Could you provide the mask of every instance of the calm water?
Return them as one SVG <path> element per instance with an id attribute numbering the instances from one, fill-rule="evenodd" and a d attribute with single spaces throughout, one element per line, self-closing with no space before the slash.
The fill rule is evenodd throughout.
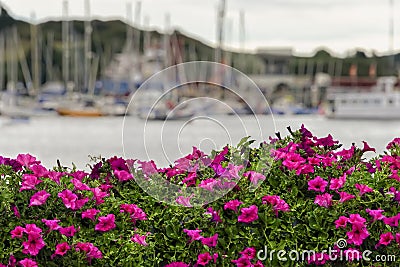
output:
<path id="1" fill-rule="evenodd" d="M 158 165 L 165 166 L 179 157 L 190 153 L 193 145 L 198 147 L 207 152 L 214 148 L 218 149 L 227 144 L 237 144 L 242 137 L 250 135 L 259 142 L 279 130 L 284 136 L 288 133 L 285 127 L 290 126 L 296 130 L 302 123 L 315 134 L 322 137 L 330 133 L 347 147 L 353 142 L 362 146 L 362 141 L 366 141 L 380 152 L 384 151 L 386 144 L 396 137 L 400 137 L 400 121 L 383 121 L 329 120 L 319 116 L 277 116 L 273 118 L 269 116 L 263 116 L 256 119 L 251 116 L 229 116 L 199 117 L 195 119 L 186 121 L 155 121 L 147 122 L 135 117 L 129 117 L 125 119 L 119 117 L 89 118 L 50 117 L 34 118 L 25 123 L 0 123 L 0 155 L 14 157 L 19 153 L 31 153 L 41 160 L 45 166 L 50 167 L 55 165 L 58 158 L 64 166 L 72 166 L 72 161 L 79 168 L 86 169 L 85 164 L 89 162 L 89 155 L 96 156 L 110 157 L 115 155 L 144 160 L 154 159 Z"/>

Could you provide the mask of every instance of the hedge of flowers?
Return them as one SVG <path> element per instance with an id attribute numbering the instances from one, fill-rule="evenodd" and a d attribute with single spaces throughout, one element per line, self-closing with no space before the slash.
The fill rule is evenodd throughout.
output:
<path id="1" fill-rule="evenodd" d="M 319 138 L 303 127 L 294 132 L 288 127 L 289 133 L 284 139 L 280 134 L 256 147 L 251 146 L 252 141 L 245 139 L 236 147 L 226 147 L 208 156 L 194 147 L 192 153 L 180 159 L 167 168 L 158 168 L 154 163 L 119 158 L 95 159 L 88 172 L 65 167 L 59 163 L 52 169 L 47 169 L 33 155 L 21 154 L 15 159 L 0 157 L 0 266 L 180 266 L 295 266 L 318 265 L 345 266 L 382 266 L 373 261 L 378 255 L 395 255 L 384 266 L 399 266 L 400 258 L 399 204 L 400 200 L 400 137 L 389 143 L 385 154 L 379 155 L 366 143 L 361 147 L 344 148 L 330 136 Z M 147 177 L 149 182 L 154 175 L 162 176 L 166 181 L 190 188 L 203 188 L 209 192 L 225 186 L 221 179 L 240 178 L 225 195 L 210 203 L 199 206 L 194 205 L 190 197 L 174 196 L 176 205 L 167 204 L 148 195 L 135 181 L 140 177 Z M 317 254 L 294 260 L 290 257 L 305 250 L 313 250 Z M 370 262 L 361 257 L 363 251 L 369 251 Z M 272 251 L 281 251 L 280 257 L 268 253 Z M 326 252 L 334 248 L 334 258 Z M 351 257 L 336 257 L 344 253 Z M 286 251 L 286 262 L 281 258 Z M 269 257 L 260 257 L 261 251 Z M 345 245 L 339 244 L 338 240 L 345 241 Z"/>

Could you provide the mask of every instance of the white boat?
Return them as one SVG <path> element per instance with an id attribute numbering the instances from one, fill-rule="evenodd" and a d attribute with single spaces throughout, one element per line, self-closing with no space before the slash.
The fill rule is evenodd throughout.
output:
<path id="1" fill-rule="evenodd" d="M 345 119 L 400 119 L 400 92 L 398 86 L 398 79 L 395 77 L 381 77 L 377 79 L 376 85 L 366 89 L 346 87 L 329 87 L 327 91 L 327 102 L 324 108 L 325 114 L 328 118 Z"/>

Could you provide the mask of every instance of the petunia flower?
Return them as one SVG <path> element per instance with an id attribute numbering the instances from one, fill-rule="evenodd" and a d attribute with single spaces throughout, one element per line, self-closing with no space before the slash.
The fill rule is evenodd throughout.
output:
<path id="1" fill-rule="evenodd" d="M 20 192 L 24 190 L 35 190 L 37 185 L 43 181 L 39 179 L 35 176 L 30 174 L 23 174 L 22 178 L 22 182 L 20 190 L 19 190 Z"/>
<path id="2" fill-rule="evenodd" d="M 258 219 L 258 207 L 255 205 L 251 205 L 250 207 L 246 208 L 241 208 L 241 213 L 238 217 L 238 222 L 249 223 L 250 223 Z"/>
<path id="3" fill-rule="evenodd" d="M 46 245 L 41 236 L 32 235 L 28 235 L 28 240 L 22 243 L 23 247 L 23 248 L 22 252 L 25 254 L 29 254 L 33 256 L 36 256 L 42 248 Z"/>
<path id="4" fill-rule="evenodd" d="M 67 237 L 73 237 L 77 231 L 73 225 L 72 226 L 66 227 L 60 227 L 58 230 L 60 233 L 61 234 Z"/>
<path id="5" fill-rule="evenodd" d="M 147 237 L 149 233 L 148 233 L 144 235 L 140 235 L 136 233 L 135 235 L 130 239 L 134 242 L 140 245 L 144 246 L 148 246 L 148 243 L 146 243 L 146 237 Z"/>
<path id="6" fill-rule="evenodd" d="M 38 267 L 38 266 L 37 262 L 31 259 L 27 258 L 24 259 L 20 261 L 19 260 L 19 265 L 21 265 L 23 267 Z"/>
<path id="7" fill-rule="evenodd" d="M 361 196 L 365 194 L 366 193 L 373 192 L 373 189 L 367 186 L 368 185 L 360 184 L 355 184 L 356 189 L 360 191 L 359 194 L 359 196 Z"/>
<path id="8" fill-rule="evenodd" d="M 15 238 L 22 238 L 23 236 L 23 234 L 25 230 L 26 229 L 20 226 L 16 226 L 10 233 L 11 233 L 11 237 L 14 239 Z"/>
<path id="9" fill-rule="evenodd" d="M 232 210 L 236 212 L 238 211 L 238 207 L 242 204 L 243 204 L 242 202 L 236 199 L 235 200 L 231 200 L 225 203 L 224 208 L 224 210 Z"/>
<path id="10" fill-rule="evenodd" d="M 322 207 L 329 208 L 331 205 L 332 207 L 332 195 L 328 193 L 324 193 L 326 194 L 318 195 L 316 197 L 314 203 Z"/>
<path id="11" fill-rule="evenodd" d="M 50 198 L 51 194 L 46 192 L 45 190 L 41 190 L 36 193 L 30 198 L 30 202 L 29 206 L 39 206 L 44 204 L 48 198 L 49 196 Z"/>
<path id="12" fill-rule="evenodd" d="M 387 246 L 391 243 L 392 240 L 394 240 L 394 237 L 392 233 L 390 232 L 386 232 L 388 233 L 384 233 L 380 235 L 380 239 L 378 243 L 379 244 L 376 244 L 375 248 L 377 248 L 382 245 Z"/>
<path id="13" fill-rule="evenodd" d="M 198 229 L 194 230 L 185 229 L 183 230 L 190 238 L 189 243 L 190 243 L 197 240 L 201 240 L 203 237 L 199 234 L 203 231 Z"/>
<path id="14" fill-rule="evenodd" d="M 115 222 L 115 215 L 113 214 L 109 214 L 106 216 L 102 216 L 98 218 L 99 223 L 95 225 L 95 230 L 105 232 L 113 229 L 116 227 Z"/>
<path id="15" fill-rule="evenodd" d="M 64 243 L 60 243 L 56 245 L 56 247 L 55 251 L 52 255 L 51 258 L 53 258 L 58 255 L 59 256 L 63 256 L 69 251 L 71 247 L 69 246 L 67 242 L 62 242 Z"/>
<path id="16" fill-rule="evenodd" d="M 313 179 L 308 182 L 308 190 L 313 190 L 319 192 L 325 192 L 325 189 L 328 183 L 328 182 L 324 180 L 324 179 L 319 176 L 317 176 L 317 177 Z"/>
<path id="17" fill-rule="evenodd" d="M 213 259 L 209 253 L 207 252 L 205 253 L 199 254 L 198 257 L 197 262 L 196 262 L 198 265 L 205 266 Z"/>
<path id="18" fill-rule="evenodd" d="M 57 224 L 61 221 L 56 219 L 52 220 L 42 219 L 41 221 L 51 230 L 57 230 L 61 228 L 62 227 Z"/>
<path id="19" fill-rule="evenodd" d="M 95 221 L 95 216 L 101 211 L 93 208 L 91 209 L 89 209 L 83 212 L 82 213 L 81 217 L 83 218 L 81 219 L 87 218 L 93 221 Z"/>
<path id="20" fill-rule="evenodd" d="M 202 244 L 207 246 L 210 247 L 215 247 L 217 245 L 218 239 L 218 233 L 216 233 L 216 234 L 210 237 L 203 237 L 201 240 Z"/>

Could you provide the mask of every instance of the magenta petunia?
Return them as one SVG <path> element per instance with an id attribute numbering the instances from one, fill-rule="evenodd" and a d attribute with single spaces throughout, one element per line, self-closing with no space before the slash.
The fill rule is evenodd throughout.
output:
<path id="1" fill-rule="evenodd" d="M 376 152 L 376 149 L 369 146 L 367 142 L 363 141 L 362 140 L 363 146 L 363 147 L 362 151 L 365 152 L 371 151 L 372 152 Z"/>
<path id="2" fill-rule="evenodd" d="M 203 231 L 198 229 L 194 230 L 191 230 L 185 229 L 183 230 L 190 238 L 189 244 L 190 243 L 197 240 L 201 240 L 203 237 L 199 234 Z"/>
<path id="3" fill-rule="evenodd" d="M 257 252 L 255 248 L 253 247 L 247 247 L 247 248 L 240 252 L 239 253 L 243 256 L 241 257 L 245 257 L 249 259 L 254 259 L 256 256 L 256 252 Z"/>
<path id="4" fill-rule="evenodd" d="M 352 224 L 364 224 L 366 221 L 366 219 L 361 216 L 359 215 L 361 214 L 350 214 L 349 217 L 349 222 Z"/>
<path id="5" fill-rule="evenodd" d="M 75 250 L 78 251 L 83 251 L 85 252 L 88 259 L 90 260 L 95 258 L 99 259 L 103 257 L 102 252 L 95 246 L 91 243 L 86 243 L 78 242 L 75 246 Z"/>
<path id="6" fill-rule="evenodd" d="M 308 190 L 311 190 L 319 192 L 325 192 L 325 189 L 328 184 L 328 182 L 324 180 L 324 179 L 319 176 L 317 176 L 317 177 L 313 179 L 308 182 Z"/>
<path id="7" fill-rule="evenodd" d="M 65 174 L 61 172 L 51 171 L 49 171 L 47 177 L 53 181 L 58 184 L 60 184 L 61 177 Z"/>
<path id="8" fill-rule="evenodd" d="M 61 198 L 66 208 L 74 209 L 76 204 L 77 203 L 75 203 L 78 198 L 78 196 L 71 191 L 67 189 L 66 189 L 59 193 L 58 192 L 58 197 Z"/>
<path id="9" fill-rule="evenodd" d="M 74 186 L 74 190 L 89 191 L 90 189 L 90 187 L 79 180 L 75 178 L 71 179 L 70 181 Z"/>
<path id="10" fill-rule="evenodd" d="M 193 196 L 186 197 L 184 196 L 178 196 L 175 201 L 177 204 L 187 207 L 193 207 L 190 202 L 190 201 Z"/>
<path id="11" fill-rule="evenodd" d="M 339 202 L 343 203 L 354 198 L 355 198 L 355 196 L 346 192 L 338 192 L 340 196 L 340 198 Z"/>
<path id="12" fill-rule="evenodd" d="M 23 267 L 38 267 L 38 266 L 37 262 L 31 259 L 27 258 L 24 259 L 20 261 L 19 260 L 19 265 Z"/>
<path id="13" fill-rule="evenodd" d="M 206 214 L 211 215 L 211 219 L 213 222 L 220 223 L 222 222 L 222 220 L 219 214 L 219 211 L 214 210 L 212 207 L 209 207 L 205 213 Z"/>
<path id="14" fill-rule="evenodd" d="M 61 228 L 62 227 L 57 224 L 61 221 L 56 219 L 52 220 L 42 219 L 42 222 L 51 230 L 57 230 Z"/>
<path id="15" fill-rule="evenodd" d="M 51 257 L 52 258 L 53 258 L 58 255 L 59 256 L 63 256 L 69 251 L 71 247 L 69 246 L 67 242 L 62 242 L 64 243 L 60 243 L 56 245 L 56 247 L 55 251 Z"/>
<path id="16" fill-rule="evenodd" d="M 15 238 L 22 238 L 23 236 L 23 234 L 25 230 L 26 229 L 20 226 L 16 226 L 10 233 L 11 233 L 11 237 L 14 239 Z"/>
<path id="17" fill-rule="evenodd" d="M 346 233 L 348 237 L 348 241 L 347 239 L 348 244 L 353 244 L 357 246 L 361 246 L 364 240 L 369 236 L 369 232 L 367 230 L 366 226 L 362 223 L 353 223 L 352 226 L 352 231 Z"/>
<path id="18" fill-rule="evenodd" d="M 168 264 L 163 267 L 189 267 L 189 264 L 187 264 L 183 262 L 172 262 Z"/>
<path id="19" fill-rule="evenodd" d="M 99 223 L 95 225 L 95 230 L 105 232 L 113 229 L 116 227 L 115 222 L 115 215 L 113 214 L 109 214 L 106 216 L 102 216 L 98 218 Z"/>
<path id="20" fill-rule="evenodd" d="M 46 244 L 45 243 L 40 235 L 29 235 L 28 238 L 28 240 L 22 243 L 23 247 L 23 248 L 22 252 L 25 254 L 29 254 L 33 256 L 36 256 L 43 247 L 45 247 Z"/>
<path id="21" fill-rule="evenodd" d="M 269 195 L 262 197 L 263 204 L 264 204 L 268 203 L 272 205 L 276 216 L 278 216 L 278 212 L 280 211 L 285 212 L 289 212 L 290 210 L 290 208 L 288 204 L 282 199 L 279 196 L 275 195 Z"/>
<path id="22" fill-rule="evenodd" d="M 209 253 L 207 252 L 205 253 L 199 254 L 198 257 L 197 262 L 196 262 L 198 265 L 205 266 L 213 259 Z"/>
<path id="23" fill-rule="evenodd" d="M 72 226 L 66 227 L 62 227 L 57 230 L 63 235 L 67 237 L 73 237 L 77 231 L 73 225 Z"/>
<path id="24" fill-rule="evenodd" d="M 26 223 L 24 232 L 29 235 L 41 235 L 39 234 L 43 231 L 42 230 L 41 228 L 36 226 L 36 224 L 27 224 Z"/>
<path id="25" fill-rule="evenodd" d="M 105 192 L 103 192 L 100 188 L 96 187 L 97 188 L 91 188 L 91 190 L 93 194 L 93 199 L 95 199 L 96 203 L 96 205 L 100 205 L 100 204 L 104 203 L 104 198 L 108 196 L 109 196 L 109 194 Z"/>
<path id="26" fill-rule="evenodd" d="M 35 175 L 37 177 L 41 177 L 45 178 L 48 177 L 48 172 L 49 172 L 44 166 L 40 165 L 34 165 L 29 168 L 31 171 L 32 169 L 33 175 Z"/>
<path id="27" fill-rule="evenodd" d="M 70 174 L 72 177 L 78 180 L 82 181 L 83 179 L 84 178 L 89 175 L 89 174 L 83 171 L 79 170 L 77 171 L 76 171 Z"/>
<path id="28" fill-rule="evenodd" d="M 251 267 L 253 266 L 250 260 L 246 257 L 242 257 L 236 260 L 232 260 L 231 262 L 235 264 L 236 264 L 237 267 Z"/>
<path id="29" fill-rule="evenodd" d="M 249 171 L 245 173 L 244 172 L 243 176 L 248 178 L 253 185 L 257 186 L 260 181 L 264 181 L 266 178 L 263 174 L 253 171 Z"/>
<path id="30" fill-rule="evenodd" d="M 251 205 L 250 207 L 246 208 L 241 208 L 241 213 L 238 217 L 238 222 L 249 223 L 250 223 L 258 219 L 258 207 L 255 205 Z"/>
<path id="31" fill-rule="evenodd" d="M 20 192 L 24 190 L 35 190 L 37 185 L 43 181 L 39 179 L 35 176 L 30 174 L 24 174 L 22 177 L 22 182 L 20 190 L 19 190 Z"/>
<path id="32" fill-rule="evenodd" d="M 93 208 L 91 209 L 89 209 L 83 212 L 82 213 L 81 217 L 83 218 L 81 219 L 87 218 L 93 221 L 95 221 L 95 216 L 101 211 Z"/>
<path id="33" fill-rule="evenodd" d="M 380 235 L 380 239 L 378 243 L 379 244 L 376 244 L 375 248 L 377 248 L 382 245 L 384 246 L 388 246 L 391 242 L 391 241 L 395 239 L 392 233 L 390 232 L 386 232 L 388 233 L 384 233 Z"/>
<path id="34" fill-rule="evenodd" d="M 201 240 L 202 244 L 207 246 L 210 247 L 215 247 L 217 245 L 218 239 L 218 233 L 216 233 L 216 234 L 210 237 L 203 237 Z"/>
<path id="35" fill-rule="evenodd" d="M 242 202 L 236 199 L 235 200 L 231 200 L 225 203 L 224 208 L 224 210 L 232 210 L 236 212 L 238 211 L 238 207 L 242 204 L 243 204 Z"/>
<path id="36" fill-rule="evenodd" d="M 12 203 L 11 208 L 14 214 L 17 218 L 21 218 L 21 216 L 19 212 L 18 208 L 14 203 L 13 205 Z"/>
<path id="37" fill-rule="evenodd" d="M 16 159 L 18 163 L 20 163 L 22 166 L 29 167 L 36 164 L 40 164 L 40 161 L 37 161 L 35 157 L 29 154 L 19 154 Z"/>
<path id="38" fill-rule="evenodd" d="M 366 211 L 373 219 L 373 221 L 381 220 L 385 218 L 385 216 L 381 213 L 385 211 L 381 209 L 374 210 L 368 209 L 366 209 Z"/>
<path id="39" fill-rule="evenodd" d="M 221 181 L 213 178 L 209 178 L 209 179 L 202 180 L 198 186 L 199 187 L 207 190 L 212 192 L 216 188 L 220 187 L 221 185 Z"/>
<path id="40" fill-rule="evenodd" d="M 335 224 L 336 228 L 345 228 L 347 224 L 347 223 L 349 220 L 348 218 L 344 216 L 340 216 L 338 220 L 335 221 Z"/>
<path id="41" fill-rule="evenodd" d="M 359 190 L 359 195 L 361 196 L 365 194 L 366 193 L 373 192 L 373 189 L 364 184 L 355 184 L 356 189 Z"/>
<path id="42" fill-rule="evenodd" d="M 30 202 L 29 206 L 39 206 L 44 204 L 48 198 L 49 196 L 50 198 L 51 194 L 46 192 L 45 190 L 41 190 L 36 193 L 30 198 Z"/>
<path id="43" fill-rule="evenodd" d="M 346 181 L 346 174 L 344 174 L 344 175 L 338 178 L 339 179 L 334 178 L 330 180 L 330 185 L 329 189 L 332 190 L 337 190 L 343 187 Z"/>
<path id="44" fill-rule="evenodd" d="M 114 170 L 114 174 L 117 179 L 121 182 L 128 181 L 133 179 L 133 175 L 129 172 L 125 170 Z"/>
<path id="45" fill-rule="evenodd" d="M 144 235 L 140 235 L 136 233 L 136 234 L 130 239 L 134 242 L 140 245 L 144 246 L 148 246 L 148 243 L 146 241 L 146 237 L 150 234 L 148 233 Z"/>
<path id="46" fill-rule="evenodd" d="M 328 207 L 332 206 L 332 195 L 328 193 L 325 193 L 321 195 L 317 195 L 315 199 L 314 203 L 322 207 L 328 208 Z"/>

